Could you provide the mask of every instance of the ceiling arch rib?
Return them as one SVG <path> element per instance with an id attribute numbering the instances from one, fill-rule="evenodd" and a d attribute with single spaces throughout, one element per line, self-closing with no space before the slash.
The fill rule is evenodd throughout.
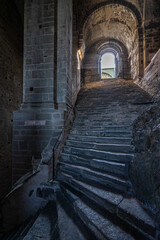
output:
<path id="1" fill-rule="evenodd" d="M 103 7 L 101 7 L 95 11 L 91 14 L 90 15 L 86 21 L 83 27 L 83 38 L 86 47 L 90 46 L 99 39 L 103 39 L 110 38 L 115 39 L 121 42 L 127 47 L 128 51 L 130 51 L 131 50 L 135 40 L 135 35 L 137 31 L 137 25 L 138 23 L 136 18 L 132 11 L 122 5 L 118 4 L 109 4 L 111 5 L 106 5 Z"/>
<path id="2" fill-rule="evenodd" d="M 91 1 L 87 1 L 87 3 L 83 5 L 81 1 L 82 6 L 80 7 L 84 8 L 82 12 L 84 12 L 84 14 L 82 14 L 82 18 L 80 15 L 78 18 L 78 22 L 80 22 L 79 27 L 79 45 L 80 43 L 80 46 L 83 41 L 83 30 L 85 23 L 90 16 L 91 15 L 100 8 L 104 7 L 111 4 L 114 5 L 116 4 L 124 7 L 128 9 L 128 11 L 131 11 L 135 18 L 137 22 L 137 27 L 141 27 L 142 25 L 142 17 L 140 12 L 140 8 L 138 0 L 132 0 L 134 1 L 126 0 L 120 0 L 122 1 L 116 0 L 109 0 L 105 1 L 99 0 L 95 0 L 93 4 L 93 5 L 89 2 Z M 117 21 L 115 18 L 114 21 Z M 121 23 L 123 24 L 122 20 Z"/>

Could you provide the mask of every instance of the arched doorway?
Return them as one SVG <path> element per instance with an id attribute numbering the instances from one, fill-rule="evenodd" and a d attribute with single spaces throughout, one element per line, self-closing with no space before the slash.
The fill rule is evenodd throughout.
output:
<path id="1" fill-rule="evenodd" d="M 116 78 L 116 59 L 115 55 L 111 52 L 107 52 L 105 53 L 101 56 L 100 66 L 101 78 L 101 79 Z"/>

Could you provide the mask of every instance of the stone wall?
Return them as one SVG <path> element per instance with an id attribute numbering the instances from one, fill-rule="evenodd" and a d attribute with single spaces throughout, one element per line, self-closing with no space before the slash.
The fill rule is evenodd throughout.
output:
<path id="1" fill-rule="evenodd" d="M 159 36 L 160 38 L 160 7 L 159 0 L 149 1 L 151 0 L 145 0 L 146 3 L 144 7 L 145 9 L 145 13 L 144 17 L 145 21 L 144 27 L 145 37 L 145 67 L 147 67 L 153 57 L 159 49 L 160 47 Z"/>
<path id="2" fill-rule="evenodd" d="M 11 171 L 12 163 L 11 159 L 12 145 L 12 129 L 13 115 L 13 111 L 19 108 L 22 100 L 22 83 L 23 61 L 23 29 L 22 20 L 20 15 L 13 1 L 6 0 L 8 1 L 0 1 L 0 64 L 0 198 L 6 193 L 8 192 L 11 186 Z"/>
<path id="3" fill-rule="evenodd" d="M 13 153 L 13 184 L 22 176 L 28 172 L 33 170 L 39 162 L 41 158 L 41 154 L 48 144 L 53 149 L 62 131 L 69 112 L 72 107 L 72 1 L 70 0 L 63 1 L 49 0 L 32 0 L 34 1 L 27 0 L 25 1 L 24 44 L 24 65 L 23 88 L 23 103 L 20 109 L 14 113 L 14 120 L 13 138 L 14 142 Z M 49 154 L 45 152 L 47 159 Z"/>
<path id="4" fill-rule="evenodd" d="M 158 99 L 160 98 L 160 50 L 159 50 L 152 59 L 150 63 L 145 70 L 145 74 L 144 78 L 139 78 L 136 82 L 139 86 L 149 93 L 153 98 Z"/>
<path id="5" fill-rule="evenodd" d="M 54 16 L 55 12 L 55 0 L 33 1 L 25 0 L 24 41 L 24 64 L 23 87 L 23 103 L 19 111 L 14 112 L 13 125 L 13 184 L 23 175 L 35 168 L 34 164 L 37 165 L 41 158 L 41 153 L 50 140 L 54 145 L 61 131 L 64 121 L 64 111 L 63 107 L 55 108 L 54 70 L 54 42 L 55 20 Z"/>
<path id="6" fill-rule="evenodd" d="M 139 62 L 140 57 L 143 57 L 142 52 L 143 54 L 143 50 L 141 53 L 139 50 L 139 44 L 140 44 L 139 40 L 138 31 L 136 30 L 133 35 L 133 44 L 130 51 L 129 56 L 130 63 L 131 67 L 131 73 L 132 79 L 135 79 L 137 75 L 140 75 L 139 69 L 140 67 L 140 60 Z M 143 65 L 141 65 L 141 69 L 143 69 Z"/>
<path id="7" fill-rule="evenodd" d="M 155 105 L 139 116 L 134 123 L 133 132 L 133 144 L 135 145 L 136 153 L 134 158 L 131 163 L 130 170 L 130 177 L 137 197 L 148 206 L 159 216 L 160 216 L 159 212 L 160 206 L 160 107 Z M 159 219 L 160 222 L 160 217 Z"/>
<path id="8" fill-rule="evenodd" d="M 92 48 L 86 53 L 84 58 L 83 61 L 82 71 L 83 81 L 85 83 L 97 81 L 101 79 L 100 73 L 99 72 L 99 68 L 98 61 L 100 56 L 97 53 L 95 47 Z"/>
<path id="9" fill-rule="evenodd" d="M 117 66 L 116 67 L 116 77 L 121 77 L 125 79 L 129 79 L 131 77 L 130 68 L 127 49 L 125 47 L 120 41 L 116 41 L 115 39 L 103 39 L 105 40 L 98 41 L 95 43 L 86 51 L 85 56 L 83 60 L 82 70 L 82 74 L 83 82 L 88 83 L 86 82 L 91 82 L 100 80 L 101 78 L 101 74 L 100 63 L 102 55 L 108 51 L 108 52 L 112 52 L 116 57 Z"/>

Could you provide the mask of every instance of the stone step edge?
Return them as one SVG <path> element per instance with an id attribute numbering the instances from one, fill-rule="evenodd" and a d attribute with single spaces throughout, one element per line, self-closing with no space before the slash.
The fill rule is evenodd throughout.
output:
<path id="1" fill-rule="evenodd" d="M 132 137 L 116 137 L 118 136 L 112 137 L 99 137 L 101 136 L 95 138 L 94 136 L 82 136 L 74 134 L 75 135 L 68 135 L 68 139 L 67 137 L 68 140 L 72 140 L 76 138 L 80 141 L 84 141 L 80 139 L 85 138 L 87 139 L 88 138 L 92 139 L 91 138 L 96 140 L 97 138 L 97 140 L 100 139 L 105 141 L 106 140 L 114 140 L 118 141 L 117 140 L 121 141 L 124 140 L 128 141 L 132 141 Z M 103 143 L 101 142 L 95 142 L 98 143 Z"/>
<path id="2" fill-rule="evenodd" d="M 112 160 L 121 162 L 130 161 L 134 156 L 134 154 L 130 153 L 122 153 L 116 152 L 106 151 L 91 149 L 82 148 L 74 147 L 65 146 L 63 150 L 63 152 L 68 153 L 73 154 L 72 151 L 72 149 L 78 151 L 82 152 L 82 149 L 84 153 L 85 151 L 88 152 L 90 151 L 92 154 L 96 153 L 105 154 L 109 156 L 107 157 L 111 156 L 109 157 L 114 156 L 116 157 L 121 156 L 122 158 L 125 157 L 123 158 L 129 157 L 129 159 L 125 160 L 125 161 L 121 159 L 107 159 L 111 161 L 112 161 Z M 84 155 L 89 157 L 91 156 L 87 154 L 83 154 L 84 157 Z M 67 152 L 67 148 L 70 151 L 68 152 Z M 82 155 L 81 153 L 80 155 Z"/>
<path id="3" fill-rule="evenodd" d="M 107 205 L 103 203 L 104 199 L 103 199 L 98 195 L 94 195 L 96 194 L 92 192 L 87 189 L 83 190 L 81 190 L 80 186 L 77 184 L 74 183 L 79 182 L 73 178 L 73 177 L 68 174 L 64 174 L 67 176 L 69 176 L 69 180 L 65 181 L 66 184 L 68 184 L 74 189 L 78 192 L 79 192 L 83 195 L 84 193 L 92 202 L 94 197 L 94 200 L 97 204 L 97 199 L 100 199 L 100 202 L 102 202 L 105 209 L 105 210 L 110 212 L 110 213 L 115 215 L 118 219 L 122 219 L 124 221 L 137 231 L 138 231 L 145 236 L 148 237 L 148 234 L 150 234 L 150 232 L 147 233 L 143 230 L 139 228 L 139 223 L 137 224 L 136 225 L 134 221 L 132 222 L 128 221 L 131 219 L 127 219 L 127 221 L 125 221 L 124 217 L 120 216 L 119 217 L 119 212 L 118 208 L 119 204 L 125 199 L 123 196 L 123 200 L 120 201 L 116 208 L 114 206 L 114 211 L 112 206 L 111 210 L 112 208 L 112 211 L 110 211 L 109 207 L 105 206 Z M 150 237 L 146 239 L 155 240 L 155 238 L 156 232 L 153 237 L 153 234 L 149 236 Z M 114 204 L 109 201 L 108 200 L 108 203 L 106 198 L 105 200 L 110 206 Z M 157 231 L 156 230 L 155 228 L 153 229 L 154 228 L 150 225 L 147 226 L 150 227 L 151 227 L 153 232 Z M 120 196 L 122 194 L 116 194 Z M 134 216 L 130 216 L 130 218 L 132 217 Z M 115 196 L 115 193 L 111 193 L 114 194 Z M 138 204 L 142 205 L 141 203 Z M 142 223 L 141 223 L 142 225 L 144 224 Z M 126 214 L 128 214 L 127 212 Z M 145 226 L 144 227 L 145 229 Z"/>
<path id="4" fill-rule="evenodd" d="M 83 141 L 84 144 L 87 143 L 89 144 L 101 146 L 101 145 L 112 146 L 117 147 L 115 146 L 120 147 L 133 147 L 133 145 L 129 144 L 125 144 L 111 143 L 103 143 L 93 142 L 87 141 Z M 82 141 L 74 140 L 70 140 L 68 138 L 66 142 L 74 142 L 78 143 Z"/>
<path id="5" fill-rule="evenodd" d="M 106 177 L 102 176 L 100 176 L 100 172 L 98 173 L 88 171 L 82 170 L 84 171 L 80 171 L 75 168 L 73 169 L 72 167 L 64 165 L 59 166 L 59 170 L 57 172 L 57 179 L 60 180 L 61 180 L 66 177 L 64 176 L 67 175 L 65 174 L 70 175 L 78 181 L 81 181 L 90 185 L 97 186 L 101 189 L 107 189 L 111 192 L 129 195 L 133 194 L 132 193 L 132 186 L 130 182 L 119 177 L 114 177 L 110 174 L 106 174 L 107 176 Z"/>
<path id="6" fill-rule="evenodd" d="M 110 161 L 99 159 L 87 159 L 87 160 L 83 157 L 77 155 L 64 153 L 61 153 L 60 157 L 60 161 L 58 162 L 62 163 L 61 162 L 65 164 L 66 163 L 71 163 L 76 166 L 83 166 L 90 167 L 92 170 L 104 173 L 108 173 L 114 176 L 121 177 L 119 178 L 127 179 L 128 177 L 128 164 L 126 163 L 122 163 L 118 162 Z M 104 167 L 105 168 L 99 167 L 98 168 L 98 164 L 101 164 L 99 163 L 103 164 L 108 165 L 108 168 L 111 167 L 109 168 L 115 167 L 115 171 L 112 171 Z M 68 159 L 65 158 L 71 158 L 71 159 L 75 158 L 75 161 L 71 160 L 70 162 Z M 116 173 L 116 168 L 120 168 L 122 169 L 117 172 Z M 76 160 L 77 158 L 77 162 Z"/>
<path id="7" fill-rule="evenodd" d="M 83 145 L 88 144 L 93 145 L 89 147 L 88 145 L 88 149 L 100 150 L 101 149 L 96 149 L 96 145 L 98 147 L 114 147 L 116 150 L 116 147 L 121 148 L 119 147 L 126 148 L 124 147 L 131 149 L 128 152 L 129 153 L 133 153 L 134 149 L 134 146 L 130 144 L 131 145 L 127 144 L 123 144 L 113 143 L 108 144 L 110 143 L 100 143 L 94 142 L 84 141 L 72 140 L 67 139 L 66 141 L 66 145 L 64 146 L 76 147 L 83 148 L 86 146 L 78 146 L 77 144 Z M 125 153 L 125 151 L 122 151 L 122 153 Z M 126 152 L 127 153 L 127 149 Z"/>
<path id="8" fill-rule="evenodd" d="M 86 225 L 78 215 L 75 210 L 73 205 L 71 201 L 72 200 L 68 198 L 62 189 L 59 183 L 58 182 L 58 187 L 56 191 L 56 200 L 60 205 L 61 206 L 68 216 L 70 218 L 75 222 L 76 222 L 77 227 L 78 227 L 80 232 L 87 238 L 85 239 L 92 239 L 99 240 L 92 231 L 90 231 L 89 227 Z M 64 199 L 65 201 L 65 207 L 64 204 Z"/>
<path id="9" fill-rule="evenodd" d="M 105 177 L 114 181 L 118 181 L 123 184 L 127 184 L 128 186 L 127 182 L 128 184 L 128 181 L 119 177 L 114 176 L 110 174 L 104 173 L 98 172 L 100 171 L 91 170 L 90 168 L 81 166 L 77 166 L 73 164 L 67 163 L 61 163 L 60 161 L 59 166 L 64 166 L 64 167 L 66 166 L 70 168 L 75 169 L 80 171 L 84 171 L 92 173 L 96 175 L 100 175 L 98 176 L 103 178 L 104 177 Z"/>
<path id="10" fill-rule="evenodd" d="M 122 167 L 124 167 L 127 165 L 123 162 L 120 162 L 107 160 L 103 159 L 94 158 L 90 159 L 91 158 L 87 159 L 90 161 L 94 161 L 101 162 L 101 161 L 107 164 L 114 165 Z M 80 155 L 71 154 L 67 153 L 61 153 L 62 156 L 69 156 L 73 157 L 78 158 L 85 162 L 87 160 L 85 158 Z"/>
<path id="11" fill-rule="evenodd" d="M 76 200 L 76 195 L 72 193 L 68 189 L 66 190 L 67 189 L 63 190 L 62 190 L 69 200 L 71 201 L 75 211 L 77 214 L 81 219 L 94 233 L 97 237 L 99 239 L 103 240 L 110 239 L 111 236 L 108 235 L 112 234 L 109 230 L 107 235 L 105 235 L 99 227 L 91 220 L 90 219 L 82 209 L 78 207 L 78 202 L 82 202 L 84 205 L 83 201 L 83 198 L 77 198 Z M 113 228 L 113 224 L 110 220 L 106 219 L 106 221 L 111 223 L 112 224 L 112 228 L 115 234 L 116 228 L 121 228 L 118 226 L 114 225 L 114 230 Z M 131 240 L 136 239 L 132 237 L 130 237 L 132 236 L 125 232 L 121 229 L 129 238 Z M 86 205 L 89 210 L 90 208 L 93 213 L 93 210 L 96 214 L 96 212 L 93 208 L 86 204 L 85 203 L 85 207 Z M 103 215 L 102 218 L 104 219 Z M 109 228 L 111 227 L 109 226 L 108 226 Z M 63 189 L 63 185 L 62 188 Z"/>

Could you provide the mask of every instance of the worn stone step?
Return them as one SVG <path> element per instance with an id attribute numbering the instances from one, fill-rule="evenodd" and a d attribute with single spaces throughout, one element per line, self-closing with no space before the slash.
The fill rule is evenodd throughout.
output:
<path id="1" fill-rule="evenodd" d="M 109 173 L 113 175 L 118 176 L 125 178 L 129 177 L 128 176 L 128 165 L 123 163 L 119 163 L 111 161 L 96 159 L 90 159 L 83 157 L 80 156 L 63 153 L 62 152 L 60 159 L 61 162 L 68 163 L 80 166 L 84 166 L 91 169 L 101 171 L 99 172 L 104 172 Z"/>
<path id="2" fill-rule="evenodd" d="M 104 159 L 112 161 L 125 163 L 131 160 L 134 156 L 134 154 L 128 153 L 120 153 L 103 151 L 90 149 L 83 148 L 71 147 L 65 146 L 63 150 L 64 153 L 74 154 L 75 155 L 79 155 L 87 157 L 92 158 Z"/>
<path id="3" fill-rule="evenodd" d="M 88 120 L 88 122 L 84 123 L 86 124 L 82 123 L 76 124 L 78 123 L 73 123 L 72 129 L 78 130 L 82 129 L 80 130 L 88 130 L 86 129 L 95 130 L 105 130 L 120 131 L 118 130 L 125 131 L 127 130 L 131 131 L 132 129 L 132 127 L 128 125 L 125 126 L 125 125 L 120 126 L 108 125 L 104 122 L 102 124 L 98 123 L 91 124 Z"/>
<path id="4" fill-rule="evenodd" d="M 118 226 L 112 222 L 111 221 L 110 219 L 105 216 L 107 215 L 103 213 L 99 211 L 99 212 L 94 209 L 93 206 L 91 207 L 79 198 L 73 193 L 67 189 L 67 191 L 65 188 L 65 194 L 68 198 L 72 204 L 77 214 L 81 219 L 90 229 L 95 235 L 97 239 L 102 240 L 132 240 L 136 239 L 134 238 L 129 234 L 124 231 Z"/>
<path id="5" fill-rule="evenodd" d="M 85 125 L 83 126 L 90 124 L 90 126 L 107 126 L 105 125 L 110 126 L 115 125 L 119 126 L 120 124 L 123 125 L 128 125 L 129 123 L 132 124 L 135 118 L 133 119 L 128 119 L 128 120 L 125 118 L 106 118 L 104 119 L 99 119 L 101 120 L 95 119 L 97 120 L 89 119 L 75 119 L 74 124 L 74 126 L 79 125 Z"/>
<path id="6" fill-rule="evenodd" d="M 5 236 L 1 237 L 0 235 L 0 239 L 5 240 L 23 240 L 26 235 L 30 230 L 33 225 L 39 216 L 41 212 L 42 211 L 38 211 L 34 216 L 31 216 L 21 224 L 18 228 L 14 229 L 11 233 L 5 234 Z"/>
<path id="7" fill-rule="evenodd" d="M 57 225 L 56 227 L 57 221 L 57 217 L 56 204 L 53 200 L 51 203 L 50 201 L 47 205 L 41 212 L 34 223 L 31 228 L 23 239 L 24 240 L 37 240 L 41 239 L 50 240 L 55 239 L 55 235 L 57 235 Z"/>
<path id="8" fill-rule="evenodd" d="M 156 238 L 156 227 L 154 221 L 149 214 L 142 204 L 135 199 L 133 198 L 126 198 L 119 194 L 111 192 L 109 192 L 88 184 L 81 181 L 79 181 L 72 177 L 71 175 L 65 174 L 64 181 L 67 185 L 64 187 L 70 186 L 78 193 L 79 193 L 83 196 L 85 196 L 95 203 L 99 206 L 106 211 L 110 213 L 114 216 L 112 219 L 116 217 L 117 219 L 117 226 L 121 220 L 122 221 L 132 230 L 132 232 L 136 231 L 139 235 L 138 239 L 142 239 L 148 240 L 146 239 L 155 240 Z"/>
<path id="9" fill-rule="evenodd" d="M 84 141 L 84 142 L 79 141 L 67 140 L 66 142 L 66 146 L 77 147 L 79 148 L 92 149 L 106 151 L 116 152 L 129 153 L 133 153 L 134 151 L 134 146 L 130 145 L 122 144 L 108 144 L 100 143 L 88 142 Z"/>
<path id="10" fill-rule="evenodd" d="M 56 193 L 57 205 L 58 219 L 59 235 L 59 239 L 57 240 L 87 240 L 91 239 L 98 240 L 95 235 L 81 219 L 78 215 L 74 210 L 74 208 L 71 202 L 62 192 L 63 191 L 58 190 Z"/>
<path id="11" fill-rule="evenodd" d="M 131 144 L 132 138 L 130 137 L 103 137 L 87 136 L 71 135 L 69 135 L 68 138 L 70 140 L 82 141 L 99 143 L 114 144 L 120 144 L 122 143 L 127 144 Z"/>
<path id="12" fill-rule="evenodd" d="M 117 103 L 113 104 L 114 103 L 110 104 L 106 104 L 101 106 L 98 105 L 100 104 L 95 104 L 91 107 L 92 106 L 88 106 L 88 102 L 86 100 L 86 104 L 85 106 L 79 105 L 81 104 L 77 105 L 76 106 L 75 110 L 76 112 L 85 113 L 91 113 L 104 112 L 113 111 L 113 109 L 116 110 L 125 110 L 126 112 L 129 111 L 139 111 L 140 108 L 144 108 L 144 106 L 139 106 L 137 109 L 137 106 L 129 103 L 127 104 L 128 103 L 124 104 L 121 104 L 120 102 L 116 104 Z"/>
<path id="13" fill-rule="evenodd" d="M 104 115 L 100 114 L 90 115 L 86 114 L 80 115 L 76 114 L 76 119 L 83 120 L 89 119 L 93 121 L 94 120 L 98 120 L 113 119 L 133 119 L 137 117 L 138 115 L 138 113 L 133 114 L 129 113 L 114 112 L 116 113 L 111 112 L 113 113 L 103 114 Z"/>
<path id="14" fill-rule="evenodd" d="M 90 112 L 86 113 L 87 112 L 81 112 L 77 111 L 76 117 L 81 118 L 85 118 L 87 116 L 89 118 L 105 117 L 114 116 L 122 116 L 126 117 L 131 115 L 129 114 L 136 115 L 138 114 L 138 112 L 134 110 L 124 109 L 125 110 L 120 109 L 116 111 L 113 111 L 113 109 L 109 111 Z"/>
<path id="15" fill-rule="evenodd" d="M 117 131 L 108 130 L 102 131 L 104 130 L 100 131 L 94 131 L 92 130 L 88 131 L 90 130 L 85 131 L 81 130 L 71 130 L 70 133 L 71 134 L 75 135 L 73 134 L 84 136 L 89 136 L 102 137 L 106 137 L 113 136 L 111 137 L 118 136 L 123 136 L 130 137 L 132 136 L 132 132 L 130 131 L 119 131 L 121 130 Z"/>
<path id="16" fill-rule="evenodd" d="M 86 167 L 78 166 L 72 165 L 74 164 L 63 163 L 59 163 L 58 170 L 57 180 L 63 179 L 63 173 L 66 173 L 71 175 L 77 179 L 78 180 L 82 179 L 84 181 L 93 184 L 97 184 L 95 185 L 104 188 L 112 189 L 112 191 L 116 191 L 120 193 L 129 193 L 130 191 L 131 186 L 130 182 L 115 176 L 104 173 L 90 169 Z"/>

